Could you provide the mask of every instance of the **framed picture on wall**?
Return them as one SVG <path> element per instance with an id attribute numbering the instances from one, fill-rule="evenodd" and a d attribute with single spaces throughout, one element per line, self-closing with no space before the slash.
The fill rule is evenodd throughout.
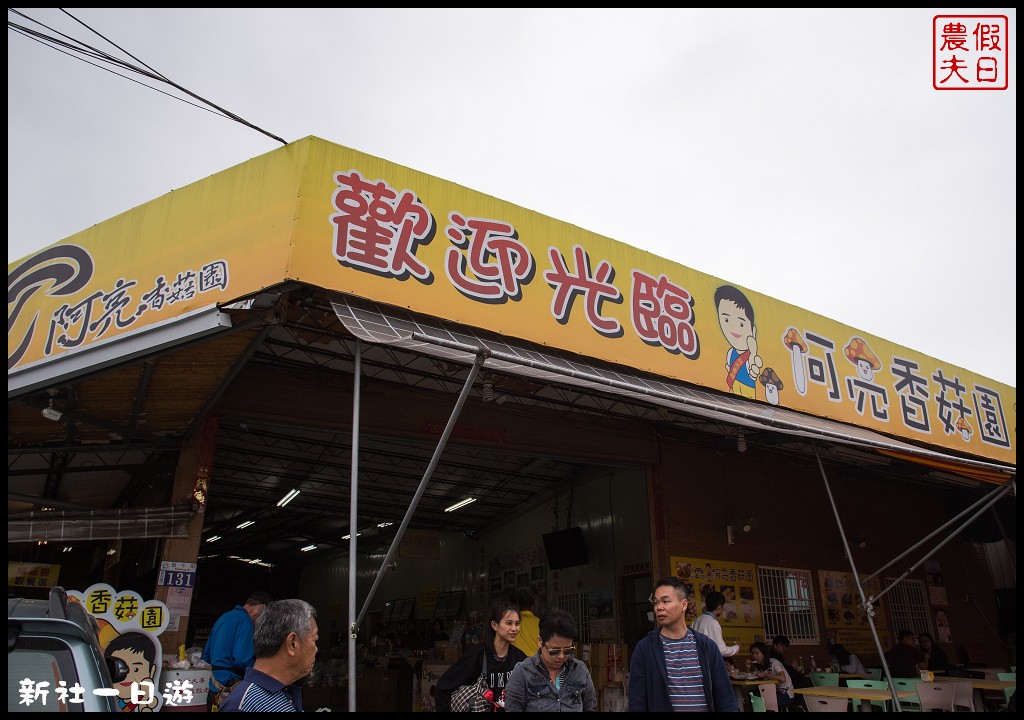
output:
<path id="1" fill-rule="evenodd" d="M 502 580 L 500 576 L 491 577 L 490 586 L 491 593 L 500 593 L 502 586 Z"/>
<path id="2" fill-rule="evenodd" d="M 395 601 L 388 601 L 385 605 L 382 612 L 381 616 L 381 620 L 382 624 L 387 624 L 391 622 L 393 618 L 393 612 L 395 608 Z"/>
<path id="3" fill-rule="evenodd" d="M 442 618 L 447 616 L 447 611 L 450 601 L 452 593 L 450 592 L 439 593 L 435 608 L 434 617 L 440 617 Z"/>
<path id="4" fill-rule="evenodd" d="M 521 589 L 529 586 L 530 579 L 530 575 L 527 573 L 519 573 L 517 576 L 517 580 L 516 587 Z"/>
<path id="5" fill-rule="evenodd" d="M 400 619 L 403 609 L 404 603 L 404 599 L 398 599 L 392 602 L 394 603 L 392 614 L 390 619 L 391 623 L 397 623 Z"/>
<path id="6" fill-rule="evenodd" d="M 398 619 L 399 622 L 411 619 L 415 605 L 415 598 L 411 597 L 409 598 L 405 598 L 402 602 L 401 613 Z"/>
<path id="7" fill-rule="evenodd" d="M 464 590 L 459 590 L 451 593 L 450 603 L 449 603 L 446 614 L 447 617 L 457 617 L 461 610 L 464 598 L 465 592 Z"/>
<path id="8" fill-rule="evenodd" d="M 534 565 L 531 569 L 531 581 L 535 583 L 538 582 L 543 582 L 544 578 L 544 565 Z"/>

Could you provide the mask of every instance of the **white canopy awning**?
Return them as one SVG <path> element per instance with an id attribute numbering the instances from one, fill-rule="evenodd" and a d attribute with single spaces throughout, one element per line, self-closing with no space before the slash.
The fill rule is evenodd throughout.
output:
<path id="1" fill-rule="evenodd" d="M 338 295 L 331 301 L 338 318 L 353 335 L 367 342 L 392 345 L 423 354 L 469 365 L 478 353 L 487 354 L 486 368 L 543 382 L 558 382 L 595 391 L 627 397 L 713 420 L 755 429 L 772 431 L 897 454 L 905 459 L 921 461 L 992 482 L 1001 482 L 1015 475 L 1015 467 L 957 456 L 911 444 L 868 429 L 724 394 L 718 394 L 581 356 L 576 356 L 434 318 L 417 315 L 407 310 L 349 296 Z"/>

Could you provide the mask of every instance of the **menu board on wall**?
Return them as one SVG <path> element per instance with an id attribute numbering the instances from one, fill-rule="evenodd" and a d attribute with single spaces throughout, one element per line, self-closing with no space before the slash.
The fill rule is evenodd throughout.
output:
<path id="1" fill-rule="evenodd" d="M 761 614 L 756 569 L 754 564 L 690 557 L 671 557 L 670 562 L 676 576 L 685 583 L 690 600 L 686 615 L 687 624 L 704 611 L 704 597 L 711 591 L 721 592 L 726 598 L 723 614 L 718 618 L 723 630 L 723 638 L 727 644 L 739 644 L 746 649 L 751 642 L 765 639 Z"/>
<path id="2" fill-rule="evenodd" d="M 834 628 L 870 628 L 865 611 L 860 607 L 856 584 L 852 573 L 829 571 L 819 571 L 820 596 L 823 604 L 826 626 Z M 888 627 L 883 604 L 879 601 L 874 604 L 874 622 L 877 627 Z M 876 578 L 862 583 L 865 594 L 869 597 L 876 596 L 880 593 L 880 581 Z"/>

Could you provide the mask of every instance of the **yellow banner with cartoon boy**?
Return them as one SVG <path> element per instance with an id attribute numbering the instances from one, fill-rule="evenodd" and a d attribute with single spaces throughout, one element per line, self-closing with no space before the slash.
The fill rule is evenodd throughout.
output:
<path id="1" fill-rule="evenodd" d="M 902 438 L 1015 465 L 1016 398 L 1014 388 L 658 256 L 493 197 L 315 137 L 308 137 L 178 190 L 79 233 L 9 267 L 9 369 L 115 337 L 199 308 L 226 303 L 290 280 L 359 296 L 724 392 L 747 400 L 822 416 Z M 707 240 L 689 235 L 684 221 L 668 213 L 664 234 L 677 239 L 685 263 L 687 245 Z M 871 282 L 859 282 L 861 292 L 872 292 Z M 965 341 L 952 327 L 949 341 Z"/>

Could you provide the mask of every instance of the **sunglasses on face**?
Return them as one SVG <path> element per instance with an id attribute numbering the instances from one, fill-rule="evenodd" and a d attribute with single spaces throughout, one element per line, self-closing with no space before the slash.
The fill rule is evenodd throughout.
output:
<path id="1" fill-rule="evenodd" d="M 562 648 L 553 648 L 543 645 L 550 657 L 557 657 L 564 654 L 567 658 L 571 656 L 575 653 L 575 646 L 570 646 Z"/>

